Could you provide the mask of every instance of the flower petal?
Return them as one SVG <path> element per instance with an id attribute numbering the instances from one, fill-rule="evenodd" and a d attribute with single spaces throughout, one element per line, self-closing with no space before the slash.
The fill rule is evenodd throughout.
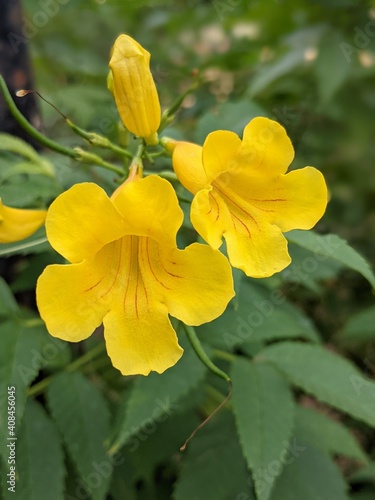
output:
<path id="1" fill-rule="evenodd" d="M 166 180 L 156 175 L 151 175 L 146 178 L 124 183 L 116 192 L 116 196 L 111 200 L 114 204 L 126 221 L 131 234 L 141 236 L 151 237 L 160 243 L 169 247 L 176 247 L 176 235 L 179 228 L 181 227 L 183 219 L 183 212 L 179 206 L 176 194 L 171 184 Z"/>
<path id="2" fill-rule="evenodd" d="M 232 266 L 240 268 L 249 276 L 258 278 L 270 276 L 283 269 L 291 262 L 287 249 L 287 243 L 279 228 L 265 220 L 262 212 L 255 207 L 247 203 L 226 187 L 215 182 L 213 192 L 219 208 L 216 225 L 224 235 L 227 245 L 228 256 Z M 220 208 L 226 206 L 226 211 Z"/>
<path id="3" fill-rule="evenodd" d="M 187 190 L 194 194 L 200 190 L 208 186 L 207 178 L 202 161 L 202 147 L 192 143 L 186 142 L 177 142 L 174 146 L 172 160 L 173 164 L 173 168 L 179 180 Z"/>
<path id="4" fill-rule="evenodd" d="M 51 335 L 70 342 L 78 342 L 90 336 L 101 323 L 108 309 L 108 305 L 100 301 L 99 293 L 102 289 L 94 286 L 104 277 L 99 274 L 99 269 L 95 269 L 86 261 L 78 264 L 64 265 L 48 265 L 38 280 L 36 293 L 38 309 L 42 318 L 45 322 L 48 330 Z M 102 269 L 104 274 L 106 269 Z"/>
<path id="5" fill-rule="evenodd" d="M 293 146 L 285 130 L 279 123 L 264 117 L 256 117 L 244 129 L 243 139 L 240 154 L 240 162 L 244 164 L 244 168 L 260 175 L 272 175 L 285 173 L 287 169 L 294 157 L 294 151 Z"/>
<path id="6" fill-rule="evenodd" d="M 151 301 L 152 297 L 138 288 L 137 308 L 123 308 L 121 304 L 112 310 L 104 319 L 104 333 L 108 352 L 113 364 L 124 375 L 133 375 L 137 374 L 148 375 L 152 370 L 161 373 L 178 362 L 183 353 L 183 349 L 178 344 L 177 336 L 170 323 L 165 305 Z"/>
<path id="7" fill-rule="evenodd" d="M 106 244 L 119 238 L 127 233 L 127 227 L 119 212 L 115 208 L 102 188 L 92 183 L 83 183 L 75 185 L 65 192 L 58 196 L 49 209 L 46 221 L 47 236 L 53 248 L 71 262 L 79 262 L 90 256 L 92 256 Z"/>
<path id="8" fill-rule="evenodd" d="M 203 146 L 203 163 L 207 178 L 207 182 L 211 183 L 218 175 L 238 168 L 237 154 L 241 146 L 241 140 L 234 132 L 219 130 L 209 134 L 206 139 Z"/>
<path id="9" fill-rule="evenodd" d="M 143 240 L 140 250 L 141 254 L 141 267 L 143 279 L 149 288 L 153 290 L 153 295 L 158 296 L 160 301 L 166 305 L 169 313 L 173 316 L 191 325 L 197 325 L 214 320 L 223 313 L 229 301 L 234 295 L 232 274 L 228 260 L 219 252 L 206 245 L 195 243 L 183 250 L 175 249 L 163 249 L 150 240 Z"/>
<path id="10" fill-rule="evenodd" d="M 323 175 L 316 169 L 312 167 L 305 168 L 293 171 L 285 175 L 280 175 L 270 178 L 255 176 L 248 176 L 241 174 L 231 178 L 229 183 L 221 188 L 242 199 L 241 204 L 251 208 L 251 206 L 256 207 L 262 220 L 276 225 L 284 232 L 294 229 L 311 229 L 323 215 L 325 211 L 328 197 L 326 184 Z M 216 181 L 217 186 L 221 186 L 220 180 Z"/>
<path id="11" fill-rule="evenodd" d="M 24 239 L 30 236 L 38 229 L 42 226 L 45 220 L 47 212 L 46 210 L 37 210 L 13 208 L 3 205 L 0 198 L 0 243 L 10 243 Z"/>
<path id="12" fill-rule="evenodd" d="M 190 215 L 193 226 L 200 235 L 212 248 L 217 249 L 222 245 L 222 236 L 225 231 L 227 226 L 231 224 L 231 216 L 225 203 L 215 190 L 210 188 L 199 191 L 194 198 L 191 207 L 191 211 Z"/>
<path id="13" fill-rule="evenodd" d="M 228 256 L 232 266 L 243 270 L 247 276 L 258 278 L 269 277 L 287 267 L 291 261 L 287 248 L 287 241 L 277 227 L 267 223 L 251 222 L 247 219 L 246 227 L 239 224 L 229 229 L 224 235 L 227 245 Z"/>

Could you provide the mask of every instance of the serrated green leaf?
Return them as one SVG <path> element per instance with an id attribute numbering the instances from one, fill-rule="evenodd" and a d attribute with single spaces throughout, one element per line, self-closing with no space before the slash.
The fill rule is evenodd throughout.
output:
<path id="1" fill-rule="evenodd" d="M 345 325 L 340 335 L 339 340 L 345 344 L 359 344 L 371 341 L 375 339 L 375 306 L 373 306 L 352 316 Z"/>
<path id="2" fill-rule="evenodd" d="M 365 378 L 354 365 L 345 359 L 321 347 L 294 342 L 283 342 L 266 348 L 258 356 L 259 360 L 272 364 L 293 384 L 322 401 L 350 415 L 355 418 L 375 427 L 375 383 Z"/>
<path id="3" fill-rule="evenodd" d="M 328 453 L 341 455 L 358 460 L 364 463 L 368 461 L 366 454 L 361 448 L 358 442 L 347 428 L 341 422 L 333 420 L 322 414 L 308 408 L 302 407 L 297 407 L 295 427 L 296 434 L 300 435 L 304 440 L 314 444 L 319 449 Z"/>
<path id="4" fill-rule="evenodd" d="M 322 236 L 312 231 L 293 230 L 286 234 L 288 240 L 298 245 L 311 251 L 317 256 L 317 260 L 324 258 L 331 258 L 358 272 L 367 279 L 373 288 L 375 288 L 375 276 L 367 261 L 343 239 L 336 235 L 330 234 Z"/>
<path id="5" fill-rule="evenodd" d="M 151 422 L 160 421 L 178 409 L 178 402 L 182 398 L 199 383 L 202 381 L 207 369 L 184 339 L 180 342 L 185 351 L 180 361 L 174 366 L 162 374 L 151 373 L 148 377 L 140 377 L 136 380 L 130 396 L 120 408 L 117 418 L 118 424 L 118 429 L 111 445 L 110 452 L 114 452 Z"/>
<path id="6" fill-rule="evenodd" d="M 345 481 L 335 463 L 324 453 L 316 449 L 309 444 L 300 443 L 298 454 L 290 457 L 290 463 L 285 466 L 282 473 L 276 481 L 272 495 L 270 500 L 321 500 L 325 499 L 344 500 L 348 500 Z"/>
<path id="7" fill-rule="evenodd" d="M 19 311 L 18 305 L 15 299 L 11 290 L 8 285 L 3 278 L 0 277 L 0 317 L 4 318 L 8 318 L 17 315 Z"/>
<path id="8" fill-rule="evenodd" d="M 65 473 L 63 452 L 58 431 L 54 423 L 46 413 L 42 406 L 33 400 L 28 400 L 23 421 L 18 437 L 16 448 L 16 468 L 17 472 L 16 489 L 16 498 L 20 500 L 39 500 L 46 497 L 48 491 L 48 497 L 55 500 L 64 500 L 64 477 Z M 8 498 L 14 498 L 10 494 Z"/>
<path id="9" fill-rule="evenodd" d="M 287 451 L 292 431 L 295 405 L 288 385 L 273 367 L 265 365 L 256 364 L 237 357 L 232 366 L 231 376 L 233 385 L 232 404 L 241 445 L 248 464 L 252 472 L 258 500 L 267 500 L 270 496 L 274 481 L 281 472 L 283 465 L 283 458 Z M 278 463 L 273 473 L 268 472 L 274 463 Z"/>
<path id="10" fill-rule="evenodd" d="M 106 498 L 106 494 L 110 484 L 112 469 L 112 462 L 106 453 L 105 442 L 109 435 L 110 416 L 106 402 L 95 386 L 79 373 L 63 373 L 56 376 L 48 387 L 47 394 L 48 405 L 60 431 L 69 453 L 80 475 L 82 481 L 94 500 L 102 500 Z"/>
<path id="11" fill-rule="evenodd" d="M 174 500 L 191 500 L 195 499 L 214 500 L 225 500 L 243 497 L 249 500 L 256 500 L 253 494 L 251 478 L 247 475 L 246 467 L 236 435 L 233 419 L 229 412 L 222 411 L 208 424 L 199 432 L 189 444 L 182 458 L 182 470 L 175 485 L 173 497 Z"/>
<path id="12" fill-rule="evenodd" d="M 15 392 L 16 432 L 21 424 L 25 407 L 27 389 L 39 371 L 40 364 L 33 362 L 33 356 L 38 354 L 40 351 L 38 332 L 38 328 L 27 328 L 20 321 L 12 320 L 0 324 L 0 453 L 4 458 L 7 456 L 6 439 L 8 436 L 7 423 L 6 419 L 8 406 L 7 402 L 8 394 L 8 387 L 15 387 Z"/>
<path id="13" fill-rule="evenodd" d="M 244 281 L 241 287 L 236 301 L 231 301 L 223 315 L 217 319 L 196 329 L 201 340 L 209 345 L 227 350 L 232 350 L 243 343 L 265 341 L 286 338 L 304 338 L 313 342 L 319 342 L 319 336 L 310 319 L 290 303 L 288 303 L 286 297 L 278 290 L 270 290 L 251 281 Z"/>

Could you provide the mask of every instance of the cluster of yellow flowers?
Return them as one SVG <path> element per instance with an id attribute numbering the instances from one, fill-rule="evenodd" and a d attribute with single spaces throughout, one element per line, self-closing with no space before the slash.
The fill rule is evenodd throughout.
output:
<path id="1" fill-rule="evenodd" d="M 109 86 L 114 96 L 121 119 L 127 129 L 150 145 L 160 144 L 172 154 L 173 169 L 182 185 L 194 195 L 190 215 L 193 226 L 208 245 L 195 243 L 182 250 L 177 248 L 176 236 L 184 218 L 174 188 L 168 181 L 155 174 L 142 178 L 135 165 L 128 180 L 109 198 L 98 185 L 91 183 L 77 184 L 58 197 L 49 208 L 46 219 L 46 232 L 51 245 L 71 264 L 48 266 L 37 281 L 37 305 L 51 335 L 74 342 L 87 338 L 102 322 L 108 353 L 114 365 L 124 374 L 147 374 L 152 370 L 160 373 L 176 363 L 183 353 L 169 319 L 170 315 L 191 326 L 211 321 L 221 315 L 234 294 L 230 264 L 252 277 L 267 277 L 285 268 L 290 262 L 286 240 L 282 233 L 294 229 L 311 229 L 323 215 L 327 202 L 327 188 L 322 174 L 311 166 L 285 173 L 294 157 L 293 147 L 283 127 L 274 121 L 263 117 L 253 119 L 245 128 L 242 141 L 234 132 L 219 130 L 208 135 L 203 146 L 157 136 L 162 116 L 159 101 L 150 69 L 150 54 L 128 35 L 120 35 L 114 45 L 110 61 Z M 8 216 L 16 219 L 18 213 L 0 205 L 1 241 L 9 241 Z M 30 220 L 16 236 L 25 237 L 44 221 L 43 213 L 28 211 Z M 219 251 L 223 236 L 226 241 L 228 259 Z"/>

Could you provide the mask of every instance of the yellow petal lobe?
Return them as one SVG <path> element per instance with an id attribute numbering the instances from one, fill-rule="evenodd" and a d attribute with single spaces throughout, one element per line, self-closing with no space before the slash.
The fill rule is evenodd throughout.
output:
<path id="1" fill-rule="evenodd" d="M 94 254 L 108 243 L 117 239 L 125 234 L 129 234 L 129 230 L 122 216 L 111 202 L 102 188 L 92 183 L 84 183 L 75 185 L 58 197 L 50 206 L 46 221 L 47 236 L 54 249 L 71 262 L 79 262 Z"/>
<path id="2" fill-rule="evenodd" d="M 30 236 L 42 226 L 45 220 L 47 212 L 46 210 L 42 210 L 22 209 L 9 207 L 3 204 L 0 198 L 0 243 L 10 243 L 22 240 Z"/>
<path id="3" fill-rule="evenodd" d="M 185 188 L 194 194 L 209 185 L 206 173 L 203 166 L 202 155 L 203 148 L 195 144 L 186 142 L 178 142 L 174 147 L 172 159 L 174 170 L 179 180 Z"/>
<path id="4" fill-rule="evenodd" d="M 244 130 L 240 154 L 244 168 L 250 169 L 255 173 L 262 175 L 266 175 L 281 174 L 285 173 L 294 157 L 294 148 L 284 128 L 278 123 L 265 117 L 257 117 L 250 121 Z"/>

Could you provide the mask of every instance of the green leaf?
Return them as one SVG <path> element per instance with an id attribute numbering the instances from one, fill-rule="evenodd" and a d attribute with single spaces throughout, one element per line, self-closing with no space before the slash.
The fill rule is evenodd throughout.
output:
<path id="1" fill-rule="evenodd" d="M 17 154 L 26 158 L 31 161 L 38 162 L 40 158 L 37 152 L 27 143 L 21 139 L 12 135 L 4 133 L 0 133 L 0 150 L 9 152 Z"/>
<path id="2" fill-rule="evenodd" d="M 40 364 L 34 362 L 34 358 L 40 351 L 38 332 L 38 328 L 28 328 L 19 321 L 9 321 L 0 324 L 0 453 L 4 458 L 7 456 L 6 439 L 8 436 L 7 421 L 6 421 L 8 405 L 8 387 L 15 387 L 15 392 L 16 432 L 22 421 L 26 400 L 26 391 L 30 384 L 36 376 L 40 368 Z"/>
<path id="3" fill-rule="evenodd" d="M 330 258 L 336 260 L 349 268 L 358 272 L 367 279 L 373 288 L 375 288 L 375 276 L 367 261 L 343 239 L 336 235 L 330 234 L 323 236 L 311 231 L 294 230 L 287 233 L 286 235 L 289 241 L 309 250 L 315 254 L 317 261 Z"/>
<path id="4" fill-rule="evenodd" d="M 375 485 L 375 461 L 372 461 L 366 465 L 352 474 L 350 477 L 350 482 L 359 483 L 367 482 L 374 483 Z"/>
<path id="5" fill-rule="evenodd" d="M 375 339 L 375 305 L 369 308 L 360 312 L 349 319 L 339 337 L 340 342 L 347 344 L 359 344 L 371 341 Z"/>
<path id="6" fill-rule="evenodd" d="M 17 163 L 8 167 L 8 168 L 0 170 L 0 175 L 2 182 L 8 179 L 13 176 L 22 174 L 33 175 L 45 175 L 50 177 L 54 177 L 55 172 L 52 166 L 48 161 L 38 157 L 38 162 L 34 161 L 26 161 Z"/>
<path id="7" fill-rule="evenodd" d="M 331 280 L 337 276 L 344 266 L 337 261 L 330 258 L 327 259 L 323 258 L 318 259 L 311 255 L 311 251 L 290 242 L 288 249 L 292 260 L 291 264 L 279 274 L 282 284 L 287 285 L 289 290 L 293 290 L 293 283 L 301 285 L 312 291 L 317 295 L 321 295 L 324 291 L 320 282 L 323 281 Z"/>
<path id="8" fill-rule="evenodd" d="M 365 378 L 353 364 L 337 355 L 330 352 L 322 347 L 293 342 L 283 342 L 267 347 L 258 356 L 259 360 L 270 363 L 283 373 L 290 382 L 320 400 L 350 415 L 355 418 L 375 427 L 375 383 Z"/>
<path id="9" fill-rule="evenodd" d="M 156 467 L 164 462 L 167 463 L 171 456 L 180 455 L 180 448 L 182 444 L 200 423 L 195 409 L 191 409 L 182 413 L 177 413 L 164 421 L 159 423 L 154 422 L 145 428 L 139 439 L 132 439 L 128 446 L 124 451 L 128 454 L 135 469 L 135 477 L 138 479 L 145 479 L 150 482 L 152 481 L 154 472 Z"/>
<path id="10" fill-rule="evenodd" d="M 207 135 L 212 131 L 225 129 L 233 131 L 242 137 L 243 130 L 252 118 L 259 116 L 267 116 L 267 114 L 259 105 L 248 99 L 243 99 L 236 102 L 226 102 L 222 104 L 213 112 L 209 112 L 204 114 L 197 124 L 197 130 L 195 139 L 197 143 L 203 143 Z"/>
<path id="11" fill-rule="evenodd" d="M 375 497 L 375 489 L 373 488 L 366 488 L 366 489 L 359 492 L 357 492 L 353 493 L 350 497 L 351 500 L 373 500 Z"/>
<path id="12" fill-rule="evenodd" d="M 95 386 L 79 373 L 63 373 L 56 376 L 52 381 L 47 390 L 47 400 L 53 416 L 62 435 L 68 451 L 80 475 L 82 481 L 94 500 L 104 500 L 110 484 L 112 470 L 112 463 L 106 452 L 104 442 L 108 438 L 110 421 L 110 415 L 105 400 Z"/>
<path id="13" fill-rule="evenodd" d="M 22 426 L 17 440 L 16 453 L 17 475 L 18 479 L 16 483 L 16 498 L 20 500 L 39 500 L 46 497 L 48 491 L 48 497 L 55 500 L 64 500 L 64 477 L 65 473 L 63 452 L 58 431 L 54 423 L 46 413 L 41 405 L 31 399 L 27 403 Z"/>
<path id="14" fill-rule="evenodd" d="M 308 408 L 302 407 L 297 407 L 295 430 L 296 434 L 301 436 L 303 440 L 314 444 L 316 447 L 325 452 L 336 455 L 342 455 L 366 463 L 368 459 L 365 453 L 361 448 L 358 442 L 350 431 L 339 421 L 333 420 L 322 414 Z"/>
<path id="15" fill-rule="evenodd" d="M 0 277 L 0 317 L 4 318 L 8 318 L 16 315 L 20 312 L 16 301 L 11 290 L 8 285 L 3 278 Z"/>
<path id="16" fill-rule="evenodd" d="M 310 319 L 295 307 L 287 301 L 286 297 L 278 290 L 270 290 L 247 279 L 242 284 L 236 301 L 231 301 L 223 315 L 217 319 L 196 329 L 197 333 L 202 341 L 215 347 L 230 350 L 242 344 L 286 338 L 304 338 L 313 342 L 319 342 L 319 337 Z"/>
<path id="17" fill-rule="evenodd" d="M 194 499 L 215 500 L 224 500 L 239 498 L 241 494 L 247 500 L 256 500 L 253 495 L 251 479 L 247 476 L 246 467 L 236 435 L 233 419 L 230 413 L 226 411 L 222 411 L 197 434 L 189 444 L 182 458 L 182 469 L 175 486 L 173 500 L 190 500 Z"/>
<path id="18" fill-rule="evenodd" d="M 306 48 L 297 48 L 292 50 L 291 50 L 277 60 L 262 66 L 258 72 L 252 79 L 250 87 L 250 95 L 253 97 L 265 90 L 269 86 L 281 77 L 287 74 L 299 66 L 305 63 L 304 54 Z"/>
<path id="19" fill-rule="evenodd" d="M 315 62 L 314 67 L 318 82 L 319 93 L 323 104 L 329 102 L 343 84 L 350 73 L 351 69 L 350 65 L 343 56 L 340 44 L 342 43 L 344 35 L 336 30 L 331 29 L 324 35 L 319 44 L 319 49 L 318 56 Z"/>
<path id="20" fill-rule="evenodd" d="M 12 207 L 25 208 L 44 208 L 50 201 L 58 196 L 61 192 L 62 188 L 54 178 L 43 175 L 34 175 L 32 176 L 28 176 L 27 183 L 22 175 L 13 177 L 7 182 L 3 184 L 0 184 L 0 196 L 4 204 Z"/>
<path id="21" fill-rule="evenodd" d="M 240 441 L 243 451 L 253 475 L 258 500 L 267 500 L 270 496 L 274 481 L 281 472 L 283 465 L 283 457 L 287 450 L 293 427 L 294 405 L 292 395 L 286 382 L 272 366 L 251 363 L 237 357 L 232 366 L 232 377 L 233 389 L 232 402 Z M 273 463 L 276 464 L 270 475 L 269 469 Z"/>
<path id="22" fill-rule="evenodd" d="M 206 368 L 184 338 L 181 344 L 185 351 L 180 361 L 174 366 L 162 374 L 151 373 L 148 377 L 138 377 L 135 383 L 130 396 L 120 408 L 117 418 L 118 427 L 110 449 L 111 453 L 118 450 L 123 444 L 138 433 L 152 421 L 160 422 L 179 408 L 179 402 L 185 395 L 202 381 L 206 372 Z"/>
<path id="23" fill-rule="evenodd" d="M 324 453 L 307 444 L 299 443 L 298 448 L 294 451 L 289 458 L 289 463 L 285 466 L 281 475 L 276 481 L 271 500 L 321 500 L 325 499 L 344 500 L 349 500 L 346 491 L 347 487 L 341 474 L 335 463 Z"/>

